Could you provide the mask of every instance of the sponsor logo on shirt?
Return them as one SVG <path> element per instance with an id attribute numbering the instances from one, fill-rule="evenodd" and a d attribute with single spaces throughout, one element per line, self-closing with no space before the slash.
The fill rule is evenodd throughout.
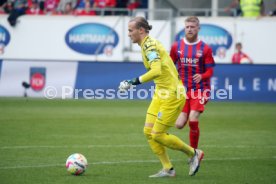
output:
<path id="1" fill-rule="evenodd" d="M 181 63 L 188 65 L 196 65 L 199 61 L 199 59 L 197 58 L 192 58 L 184 57 L 186 58 L 182 58 L 180 59 Z"/>

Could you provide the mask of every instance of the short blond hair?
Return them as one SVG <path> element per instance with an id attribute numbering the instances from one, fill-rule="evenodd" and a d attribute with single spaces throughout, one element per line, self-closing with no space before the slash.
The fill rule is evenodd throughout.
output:
<path id="1" fill-rule="evenodd" d="M 200 22 L 198 18 L 199 17 L 194 16 L 190 16 L 186 18 L 185 21 L 186 22 L 193 22 L 198 24 L 199 26 Z"/>

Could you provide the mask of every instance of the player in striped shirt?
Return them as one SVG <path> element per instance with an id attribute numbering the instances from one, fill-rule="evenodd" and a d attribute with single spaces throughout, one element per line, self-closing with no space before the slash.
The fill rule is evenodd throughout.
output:
<path id="1" fill-rule="evenodd" d="M 208 45 L 198 38 L 198 34 L 200 27 L 199 19 L 194 16 L 190 16 L 185 21 L 185 37 L 178 41 L 173 44 L 170 53 L 172 59 L 176 65 L 180 76 L 187 91 L 187 99 L 182 111 L 179 116 L 176 122 L 176 128 L 182 129 L 189 121 L 190 133 L 190 144 L 195 150 L 198 146 L 200 132 L 199 127 L 199 119 L 200 115 L 204 110 L 204 106 L 207 102 L 209 98 L 210 94 L 210 79 L 213 74 L 213 68 L 215 65 L 211 49 Z"/>

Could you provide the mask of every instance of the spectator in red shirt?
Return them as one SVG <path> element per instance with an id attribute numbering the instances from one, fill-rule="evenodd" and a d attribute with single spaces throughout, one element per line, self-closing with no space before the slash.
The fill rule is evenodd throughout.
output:
<path id="1" fill-rule="evenodd" d="M 127 7 L 129 10 L 133 10 L 139 8 L 141 4 L 140 0 L 130 0 L 127 6 Z"/>
<path id="2" fill-rule="evenodd" d="M 232 59 L 232 64 L 250 64 L 248 63 L 252 64 L 253 62 L 253 61 L 248 55 L 243 52 L 242 51 L 242 45 L 239 41 L 237 44 L 236 42 L 236 52 L 233 54 Z"/>
<path id="3" fill-rule="evenodd" d="M 32 0 L 30 4 L 29 2 L 29 7 L 26 12 L 26 14 L 31 15 L 43 15 L 44 13 L 40 8 L 38 0 Z"/>
<path id="4" fill-rule="evenodd" d="M 109 8 L 115 8 L 117 3 L 117 1 L 115 0 L 95 0 L 94 2 L 94 6 L 92 7 L 96 8 L 100 8 L 102 9 Z M 112 15 L 115 13 L 110 11 L 105 11 L 105 15 Z"/>
<path id="5" fill-rule="evenodd" d="M 98 8 L 114 8 L 116 5 L 116 0 L 95 0 L 94 2 L 94 6 Z"/>
<path id="6" fill-rule="evenodd" d="M 56 12 L 57 6 L 58 8 L 59 0 L 45 0 L 44 5 L 44 10 L 46 14 L 55 14 Z"/>

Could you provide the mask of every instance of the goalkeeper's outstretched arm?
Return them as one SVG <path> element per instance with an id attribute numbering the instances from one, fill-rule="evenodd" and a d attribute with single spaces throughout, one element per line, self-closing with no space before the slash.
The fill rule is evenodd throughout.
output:
<path id="1" fill-rule="evenodd" d="M 119 89 L 121 90 L 125 90 L 129 89 L 132 85 L 138 85 L 142 83 L 148 82 L 154 80 L 154 79 L 162 74 L 161 69 L 161 64 L 160 60 L 155 60 L 151 62 L 151 66 L 149 71 L 139 77 L 135 78 L 134 78 L 131 80 L 125 80 L 120 83 Z"/>
<path id="2" fill-rule="evenodd" d="M 154 80 L 154 79 L 162 74 L 161 69 L 161 64 L 160 60 L 153 60 L 151 63 L 150 70 L 144 74 L 139 77 L 135 78 L 131 80 L 129 80 L 129 83 L 133 85 L 137 85 L 139 84 L 148 82 Z"/>
<path id="3" fill-rule="evenodd" d="M 139 77 L 139 81 L 142 83 L 148 82 L 154 80 L 154 79 L 162 74 L 161 69 L 161 64 L 160 60 L 155 60 L 151 62 L 151 66 L 150 70 L 141 76 Z"/>

